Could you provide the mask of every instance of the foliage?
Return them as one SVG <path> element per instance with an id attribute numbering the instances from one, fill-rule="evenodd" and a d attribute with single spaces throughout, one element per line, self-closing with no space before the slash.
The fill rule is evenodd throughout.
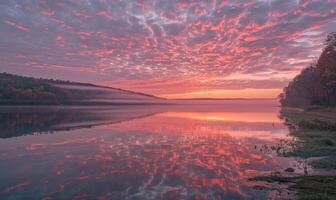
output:
<path id="1" fill-rule="evenodd" d="M 329 34 L 325 42 L 325 47 L 322 52 L 317 62 L 302 70 L 300 74 L 295 77 L 288 85 L 288 86 L 284 88 L 283 93 L 279 95 L 281 106 L 306 108 L 312 105 L 336 105 L 336 32 L 333 33 Z"/>
<path id="2" fill-rule="evenodd" d="M 43 79 L 39 79 L 27 77 L 23 77 L 6 73 L 0 73 L 0 104 L 60 104 L 92 98 L 94 94 L 94 91 L 76 90 L 69 89 L 55 86 L 58 84 L 68 85 L 72 84 L 80 84 L 78 83 L 72 83 L 68 81 L 63 81 Z"/>

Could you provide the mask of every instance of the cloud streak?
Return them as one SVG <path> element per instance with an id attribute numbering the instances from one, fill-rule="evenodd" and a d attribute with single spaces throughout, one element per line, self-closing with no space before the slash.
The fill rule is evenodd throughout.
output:
<path id="1" fill-rule="evenodd" d="M 230 0 L 220 1 L 176 0 L 168 1 L 164 0 L 140 1 L 102 0 L 98 1 L 82 0 L 55 1 L 43 0 L 10 1 L 5 0 L 0 2 L 0 70 L 20 74 L 94 82 L 164 96 L 166 95 L 197 92 L 207 90 L 245 89 L 280 89 L 298 71 L 314 59 L 319 53 L 323 39 L 336 25 L 336 0 L 270 0 L 238 1 Z M 138 84 L 143 84 L 142 89 Z"/>

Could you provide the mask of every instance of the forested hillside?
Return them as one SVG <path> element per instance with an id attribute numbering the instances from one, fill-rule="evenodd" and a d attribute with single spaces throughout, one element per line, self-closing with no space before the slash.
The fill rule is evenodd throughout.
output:
<path id="1" fill-rule="evenodd" d="M 105 87 L 84 83 L 77 83 L 68 81 L 64 81 L 48 79 L 41 79 L 19 76 L 6 73 L 0 73 L 0 104 L 10 105 L 25 104 L 29 105 L 48 104 L 100 104 L 123 103 L 137 103 L 150 102 L 159 100 L 159 98 L 149 95 L 115 88 Z"/>

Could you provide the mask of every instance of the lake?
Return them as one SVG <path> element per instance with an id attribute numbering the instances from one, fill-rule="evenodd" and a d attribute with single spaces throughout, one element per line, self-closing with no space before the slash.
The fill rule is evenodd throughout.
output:
<path id="1" fill-rule="evenodd" d="M 230 100 L 200 101 L 182 101 L 175 105 L 146 105 L 97 107 L 93 106 L 81 107 L 72 106 L 64 107 L 1 107 L 0 115 L 0 199 L 173 199 L 264 199 L 286 195 L 285 191 L 275 191 L 259 190 L 247 178 L 292 167 L 297 171 L 301 170 L 299 162 L 292 158 L 279 157 L 270 147 L 292 138 L 288 136 L 288 129 L 278 117 L 279 107 L 274 100 Z"/>

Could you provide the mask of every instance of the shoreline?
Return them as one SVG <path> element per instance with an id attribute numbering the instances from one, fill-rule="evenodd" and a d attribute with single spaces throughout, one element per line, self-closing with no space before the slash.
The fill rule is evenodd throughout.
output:
<path id="1" fill-rule="evenodd" d="M 290 135 L 297 139 L 289 144 L 292 148 L 289 152 L 279 153 L 279 156 L 290 157 L 296 157 L 304 160 L 315 172 L 311 174 L 307 173 L 301 174 L 296 173 L 290 168 L 282 172 L 274 172 L 268 175 L 250 178 L 249 181 L 260 183 L 260 182 L 276 184 L 273 188 L 264 188 L 268 190 L 278 190 L 279 185 L 286 185 L 289 192 L 295 192 L 295 196 L 301 199 L 332 199 L 336 198 L 336 131 L 334 128 L 336 120 L 336 107 L 313 107 L 305 110 L 301 109 L 283 107 L 281 111 L 281 116 L 290 129 Z M 264 186 L 256 184 L 256 187 L 261 188 Z"/>

